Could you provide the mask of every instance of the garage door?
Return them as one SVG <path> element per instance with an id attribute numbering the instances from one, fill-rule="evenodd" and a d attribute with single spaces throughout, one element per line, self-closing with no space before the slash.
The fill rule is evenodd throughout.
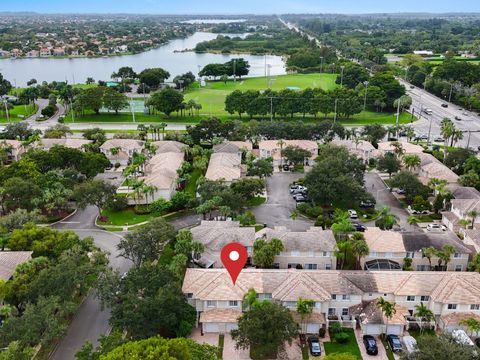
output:
<path id="1" fill-rule="evenodd" d="M 403 326 L 399 325 L 389 325 L 388 328 L 388 334 L 399 335 L 399 336 L 403 335 Z"/>
<path id="2" fill-rule="evenodd" d="M 318 334 L 320 326 L 320 324 L 316 324 L 308 323 L 307 326 L 306 332 L 309 334 Z"/>
<path id="3" fill-rule="evenodd" d="M 238 328 L 238 324 L 234 323 L 227 323 L 226 326 L 226 332 L 230 332 L 232 330 L 236 330 Z"/>
<path id="4" fill-rule="evenodd" d="M 368 324 L 363 326 L 364 334 L 367 335 L 378 335 L 382 333 L 382 325 Z"/>
<path id="5" fill-rule="evenodd" d="M 203 325 L 203 329 L 204 333 L 217 333 L 221 330 L 218 328 L 220 328 L 218 323 L 204 323 Z"/>

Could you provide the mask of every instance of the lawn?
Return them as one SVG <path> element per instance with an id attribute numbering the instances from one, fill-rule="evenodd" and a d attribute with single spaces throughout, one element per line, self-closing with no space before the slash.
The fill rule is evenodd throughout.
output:
<path id="1" fill-rule="evenodd" d="M 361 355 L 356 339 L 353 329 L 344 328 L 343 331 L 349 335 L 349 339 L 348 343 L 344 344 L 340 344 L 335 342 L 324 342 L 325 351 L 326 355 L 337 353 L 349 353 L 356 356 L 359 360 L 362 359 Z"/>
<path id="2" fill-rule="evenodd" d="M 29 117 L 36 112 L 38 108 L 37 105 L 16 105 L 11 109 L 9 110 L 9 114 L 11 122 L 12 121 L 17 121 Z M 5 113 L 6 112 L 2 111 L 0 117 L 0 122 L 7 122 L 7 118 Z"/>
<path id="3" fill-rule="evenodd" d="M 102 215 L 109 219 L 105 222 L 99 222 L 100 225 L 107 225 L 118 226 L 133 225 L 138 224 L 142 222 L 151 220 L 161 215 L 157 213 L 143 214 L 136 214 L 132 208 L 129 208 L 122 211 L 116 212 L 111 211 L 107 210 L 102 211 Z"/>
<path id="4" fill-rule="evenodd" d="M 258 206 L 266 202 L 266 198 L 265 197 L 257 196 L 249 200 L 248 200 L 247 204 L 249 207 L 253 207 Z"/>

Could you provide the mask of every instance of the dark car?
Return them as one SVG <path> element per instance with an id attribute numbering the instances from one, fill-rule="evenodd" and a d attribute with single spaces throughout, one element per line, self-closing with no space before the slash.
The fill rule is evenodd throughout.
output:
<path id="1" fill-rule="evenodd" d="M 376 341 L 374 337 L 370 335 L 364 335 L 363 338 L 363 340 L 367 354 L 372 355 L 377 355 L 378 353 L 378 349 Z"/>
<path id="2" fill-rule="evenodd" d="M 398 336 L 390 334 L 390 335 L 387 336 L 387 340 L 389 345 L 393 352 L 399 352 L 403 351 L 402 345 Z"/>
<path id="3" fill-rule="evenodd" d="M 321 350 L 319 338 L 315 336 L 312 336 L 308 337 L 308 343 L 310 352 L 312 356 L 320 356 L 321 354 Z"/>
<path id="4" fill-rule="evenodd" d="M 366 231 L 366 227 L 363 225 L 359 223 L 353 222 L 355 223 L 352 223 L 353 228 L 354 226 L 355 231 L 360 232 L 364 232 Z"/>
<path id="5" fill-rule="evenodd" d="M 360 207 L 363 208 L 374 208 L 375 206 L 375 202 L 371 201 L 361 201 L 360 203 Z"/>
<path id="6" fill-rule="evenodd" d="M 444 108 L 448 108 L 448 104 L 444 103 L 443 103 L 440 105 Z"/>
<path id="7" fill-rule="evenodd" d="M 283 171 L 290 171 L 290 166 L 286 164 L 284 164 L 283 167 Z"/>
<path id="8" fill-rule="evenodd" d="M 453 118 L 457 121 L 461 121 L 461 118 L 457 116 L 456 116 Z"/>

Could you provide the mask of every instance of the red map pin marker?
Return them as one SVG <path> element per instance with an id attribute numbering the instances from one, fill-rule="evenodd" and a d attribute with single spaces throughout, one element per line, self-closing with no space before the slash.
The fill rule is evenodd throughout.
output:
<path id="1" fill-rule="evenodd" d="M 242 244 L 233 242 L 226 245 L 222 248 L 221 253 L 221 260 L 224 266 L 227 270 L 230 275 L 234 285 L 235 285 L 238 276 L 244 267 L 246 263 L 248 258 L 248 254 L 246 248 Z"/>

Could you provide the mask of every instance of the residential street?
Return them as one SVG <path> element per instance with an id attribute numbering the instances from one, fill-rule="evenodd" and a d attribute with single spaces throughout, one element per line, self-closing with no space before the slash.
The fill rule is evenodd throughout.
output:
<path id="1" fill-rule="evenodd" d="M 379 210 L 385 207 L 390 207 L 391 213 L 397 216 L 400 228 L 407 230 L 409 226 L 407 220 L 408 214 L 406 210 L 402 208 L 399 202 L 386 186 L 380 177 L 377 172 L 367 172 L 365 175 L 365 186 L 368 191 L 373 195 L 377 202 L 376 208 Z M 375 226 L 374 222 L 366 223 L 366 226 Z"/>
<path id="2" fill-rule="evenodd" d="M 268 198 L 267 202 L 257 207 L 253 211 L 258 223 L 265 223 L 268 227 L 280 226 L 284 226 L 293 231 L 304 231 L 313 226 L 314 222 L 299 215 L 296 220 L 291 219 L 291 213 L 296 209 L 296 204 L 289 192 L 290 183 L 304 176 L 304 174 L 290 173 L 274 173 L 271 177 L 267 178 L 267 194 Z"/>

